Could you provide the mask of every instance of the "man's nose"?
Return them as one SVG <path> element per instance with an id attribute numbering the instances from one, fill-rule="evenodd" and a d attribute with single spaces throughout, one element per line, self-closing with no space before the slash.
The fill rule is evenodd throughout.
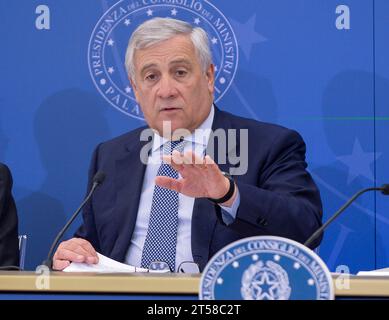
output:
<path id="1" fill-rule="evenodd" d="M 177 95 L 177 91 L 175 87 L 174 80 L 167 76 L 165 76 L 160 79 L 157 93 L 159 97 L 164 99 L 169 98 L 175 97 Z"/>

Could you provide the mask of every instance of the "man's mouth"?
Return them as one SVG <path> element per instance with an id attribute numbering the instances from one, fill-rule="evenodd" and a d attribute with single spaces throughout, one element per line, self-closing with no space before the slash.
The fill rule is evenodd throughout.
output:
<path id="1" fill-rule="evenodd" d="M 163 112 L 170 112 L 178 110 L 182 109 L 181 108 L 171 107 L 164 107 L 163 109 L 162 107 L 160 111 Z"/>

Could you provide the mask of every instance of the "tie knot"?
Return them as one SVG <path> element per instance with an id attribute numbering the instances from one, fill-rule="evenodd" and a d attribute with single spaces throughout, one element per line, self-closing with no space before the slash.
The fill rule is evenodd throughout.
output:
<path id="1" fill-rule="evenodd" d="M 175 141 L 170 141 L 166 142 L 163 146 L 163 150 L 164 154 L 172 155 L 173 150 L 176 150 L 180 152 L 180 153 L 183 151 L 185 142 L 184 140 L 179 140 Z"/>

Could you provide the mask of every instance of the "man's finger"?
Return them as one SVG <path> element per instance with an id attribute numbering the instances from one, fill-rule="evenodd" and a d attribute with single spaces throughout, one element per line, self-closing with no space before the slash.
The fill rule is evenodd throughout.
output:
<path id="1" fill-rule="evenodd" d="M 76 243 L 74 242 L 69 244 L 63 248 L 73 252 L 86 257 L 87 258 L 96 258 L 97 260 L 97 253 L 96 255 L 88 249 L 86 249 L 81 245 L 78 243 Z"/>
<path id="2" fill-rule="evenodd" d="M 216 164 L 212 158 L 208 155 L 206 155 L 204 159 L 205 160 L 205 164 L 208 166 L 209 165 L 215 165 L 213 164 L 217 165 Z"/>
<path id="3" fill-rule="evenodd" d="M 84 239 L 80 238 L 74 238 L 74 242 L 78 243 L 80 245 L 91 255 L 95 257 L 97 257 L 97 253 L 95 249 L 93 247 L 90 242 Z"/>
<path id="4" fill-rule="evenodd" d="M 195 163 L 194 160 L 195 160 L 194 155 L 192 152 L 193 151 L 186 151 L 183 155 L 183 157 L 182 157 L 184 165 L 188 166 L 193 167 L 194 163 Z"/>
<path id="5" fill-rule="evenodd" d="M 97 257 L 97 253 L 89 242 L 83 239 L 79 238 L 73 238 L 60 244 L 59 249 L 63 249 L 62 248 L 77 252 L 80 254 L 93 257 Z"/>
<path id="6" fill-rule="evenodd" d="M 204 159 L 206 164 L 207 170 L 208 168 L 207 173 L 210 177 L 215 178 L 221 177 L 222 173 L 219 167 L 209 155 L 207 155 Z"/>
<path id="7" fill-rule="evenodd" d="M 67 260 L 73 262 L 78 262 L 80 263 L 85 262 L 86 258 L 87 257 L 83 255 L 76 252 L 72 251 L 68 249 L 62 248 L 64 249 L 59 249 L 56 253 L 56 259 L 61 260 Z"/>
<path id="8" fill-rule="evenodd" d="M 53 265 L 53 269 L 56 270 L 61 271 L 70 265 L 70 261 L 66 260 L 54 260 Z"/>
<path id="9" fill-rule="evenodd" d="M 205 160 L 204 158 L 197 155 L 196 153 L 192 152 L 192 156 L 193 162 L 195 167 L 201 169 L 206 169 Z"/>
<path id="10" fill-rule="evenodd" d="M 219 172 L 220 170 L 219 166 L 215 163 L 213 159 L 208 155 L 206 155 L 204 159 L 204 162 L 207 168 L 208 169 L 214 172 Z"/>
<path id="11" fill-rule="evenodd" d="M 171 166 L 178 172 L 180 172 L 183 170 L 183 166 L 181 163 L 181 165 L 174 162 L 174 160 L 172 160 L 172 156 L 164 155 L 162 158 L 164 162 L 169 164 Z"/>
<path id="12" fill-rule="evenodd" d="M 180 165 L 184 164 L 184 157 L 181 153 L 176 150 L 175 149 L 172 153 L 172 160 L 174 164 L 176 164 Z"/>
<path id="13" fill-rule="evenodd" d="M 182 185 L 181 181 L 179 180 L 164 176 L 157 176 L 155 179 L 155 183 L 159 186 L 168 189 L 178 192 L 180 192 L 181 191 Z"/>

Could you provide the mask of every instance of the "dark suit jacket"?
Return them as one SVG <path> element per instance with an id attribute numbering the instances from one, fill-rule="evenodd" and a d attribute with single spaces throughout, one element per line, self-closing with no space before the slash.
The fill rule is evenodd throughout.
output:
<path id="1" fill-rule="evenodd" d="M 18 221 L 15 203 L 11 193 L 12 185 L 12 179 L 10 171 L 5 165 L 0 163 L 0 266 L 18 266 L 19 264 L 18 232 Z"/>
<path id="2" fill-rule="evenodd" d="M 239 117 L 215 108 L 215 114 L 212 129 L 248 129 L 248 169 L 245 175 L 235 176 L 240 195 L 240 204 L 235 221 L 227 227 L 222 221 L 220 207 L 205 198 L 197 198 L 194 203 L 192 218 L 192 252 L 194 261 L 198 263 L 202 271 L 207 262 L 217 251 L 233 241 L 246 237 L 257 235 L 274 235 L 289 238 L 303 243 L 321 224 L 322 208 L 318 189 L 306 169 L 305 154 L 305 145 L 299 134 L 294 131 L 278 126 Z M 94 152 L 89 174 L 89 189 L 94 175 L 99 169 L 106 173 L 106 180 L 96 191 L 90 203 L 83 212 L 83 224 L 75 235 L 87 239 L 101 253 L 119 261 L 124 261 L 135 225 L 144 175 L 146 166 L 140 161 L 140 151 L 146 142 L 140 142 L 140 133 L 143 127 L 99 145 Z M 228 163 L 219 165 L 222 171 L 228 171 L 234 165 Z M 241 148 L 238 135 L 237 149 L 239 154 Z M 215 160 L 219 161 L 216 152 Z M 319 240 L 313 246 L 318 246 Z"/>

